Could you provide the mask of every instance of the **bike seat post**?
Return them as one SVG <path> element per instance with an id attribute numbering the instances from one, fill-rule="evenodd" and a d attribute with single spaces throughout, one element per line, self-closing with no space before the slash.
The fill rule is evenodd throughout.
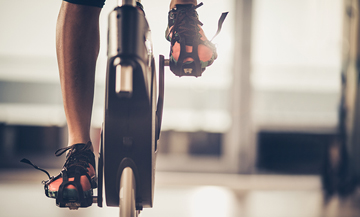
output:
<path id="1" fill-rule="evenodd" d="M 129 5 L 134 6 L 135 8 L 136 4 L 136 0 L 118 0 L 118 6 Z"/>

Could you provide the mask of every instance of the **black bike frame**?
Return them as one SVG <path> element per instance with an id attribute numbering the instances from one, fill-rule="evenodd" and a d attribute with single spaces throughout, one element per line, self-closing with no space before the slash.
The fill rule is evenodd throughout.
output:
<path id="1" fill-rule="evenodd" d="M 109 15 L 108 46 L 108 59 L 106 81 L 105 106 L 105 114 L 102 135 L 102 140 L 99 163 L 99 172 L 98 205 L 102 207 L 102 181 L 104 176 L 106 202 L 107 206 L 119 206 L 119 184 L 124 167 L 129 167 L 133 170 L 136 182 L 136 209 L 140 210 L 144 207 L 153 207 L 155 161 L 156 155 L 156 144 L 159 137 L 162 116 L 164 88 L 163 69 L 164 58 L 161 56 L 162 68 L 160 78 L 160 86 L 159 99 L 157 100 L 157 91 L 155 63 L 149 38 L 150 31 L 148 23 L 142 11 L 132 5 L 124 5 L 114 9 Z M 124 68 L 130 70 L 131 78 L 126 78 L 127 82 L 131 81 L 131 88 L 126 87 L 124 91 L 120 91 L 123 87 L 119 76 Z"/>

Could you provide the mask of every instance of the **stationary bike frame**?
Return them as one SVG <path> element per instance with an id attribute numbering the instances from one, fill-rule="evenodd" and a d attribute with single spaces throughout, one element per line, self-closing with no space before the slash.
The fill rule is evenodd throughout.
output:
<path id="1" fill-rule="evenodd" d="M 100 208 L 103 204 L 103 189 L 104 189 L 107 206 L 120 206 L 120 217 L 137 216 L 141 209 L 153 206 L 155 165 L 157 144 L 160 133 L 163 107 L 164 87 L 164 65 L 166 61 L 163 56 L 159 56 L 159 94 L 157 87 L 155 64 L 150 36 L 150 29 L 144 14 L 136 5 L 135 0 L 120 0 L 117 7 L 109 14 L 108 43 L 108 58 L 106 78 L 105 113 L 101 139 L 99 163 L 98 168 L 98 195 L 94 197 L 94 202 L 97 202 Z"/>

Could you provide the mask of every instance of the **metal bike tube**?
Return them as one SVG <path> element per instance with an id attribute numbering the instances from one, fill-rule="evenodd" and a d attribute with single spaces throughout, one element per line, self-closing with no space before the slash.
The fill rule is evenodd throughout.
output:
<path id="1" fill-rule="evenodd" d="M 118 6 L 129 5 L 134 6 L 135 8 L 136 4 L 136 0 L 118 0 Z"/>
<path id="2" fill-rule="evenodd" d="M 133 171 L 130 167 L 126 167 L 123 171 L 121 176 L 120 185 L 119 199 L 120 217 L 135 217 L 137 216 L 136 205 L 135 195 L 136 187 L 135 177 Z"/>
<path id="3" fill-rule="evenodd" d="M 119 57 L 118 57 L 114 60 L 115 72 L 115 91 L 119 97 L 124 97 L 129 98 L 132 96 L 133 90 L 133 76 L 134 70 L 132 66 L 128 64 L 121 63 L 121 61 Z"/>

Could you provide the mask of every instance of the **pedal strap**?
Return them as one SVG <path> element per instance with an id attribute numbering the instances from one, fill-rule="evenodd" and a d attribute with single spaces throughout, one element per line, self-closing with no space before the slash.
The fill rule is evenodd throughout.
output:
<path id="1" fill-rule="evenodd" d="M 211 42 L 220 32 L 222 28 L 222 26 L 229 12 L 225 12 L 223 13 L 222 13 L 218 21 L 218 27 L 217 31 L 210 41 Z"/>
<path id="2" fill-rule="evenodd" d="M 83 189 L 80 182 L 80 177 L 85 174 L 91 184 L 91 179 L 87 172 L 85 171 L 80 167 L 79 167 L 75 169 L 74 178 L 74 180 L 73 181 L 69 181 L 69 177 L 66 170 L 63 170 L 61 173 L 63 180 L 62 184 L 59 186 L 58 193 L 56 199 L 56 203 L 61 207 L 66 206 L 67 201 L 64 198 L 64 189 L 72 184 L 76 189 L 78 197 L 78 203 L 82 204 L 84 201 L 85 200 L 84 195 Z"/>
<path id="3" fill-rule="evenodd" d="M 170 69 L 178 76 L 189 76 L 187 75 L 196 76 L 196 77 L 201 76 L 201 75 L 204 70 L 202 70 L 199 57 L 198 54 L 198 46 L 196 46 L 202 42 L 199 38 L 196 42 L 195 39 L 192 43 L 192 48 L 193 48 L 191 52 L 186 52 L 186 42 L 184 37 L 180 39 L 180 53 L 179 58 L 177 62 L 182 64 L 170 64 Z M 185 58 L 190 58 L 194 60 L 189 64 L 185 63 L 184 62 Z"/>
<path id="4" fill-rule="evenodd" d="M 46 173 L 50 180 L 51 179 L 54 177 L 50 176 L 50 175 L 46 170 L 39 167 L 34 164 L 29 160 L 25 158 L 24 157 L 21 161 L 20 159 L 20 162 L 31 165 L 33 167 L 38 170 L 42 171 L 42 172 Z"/>

